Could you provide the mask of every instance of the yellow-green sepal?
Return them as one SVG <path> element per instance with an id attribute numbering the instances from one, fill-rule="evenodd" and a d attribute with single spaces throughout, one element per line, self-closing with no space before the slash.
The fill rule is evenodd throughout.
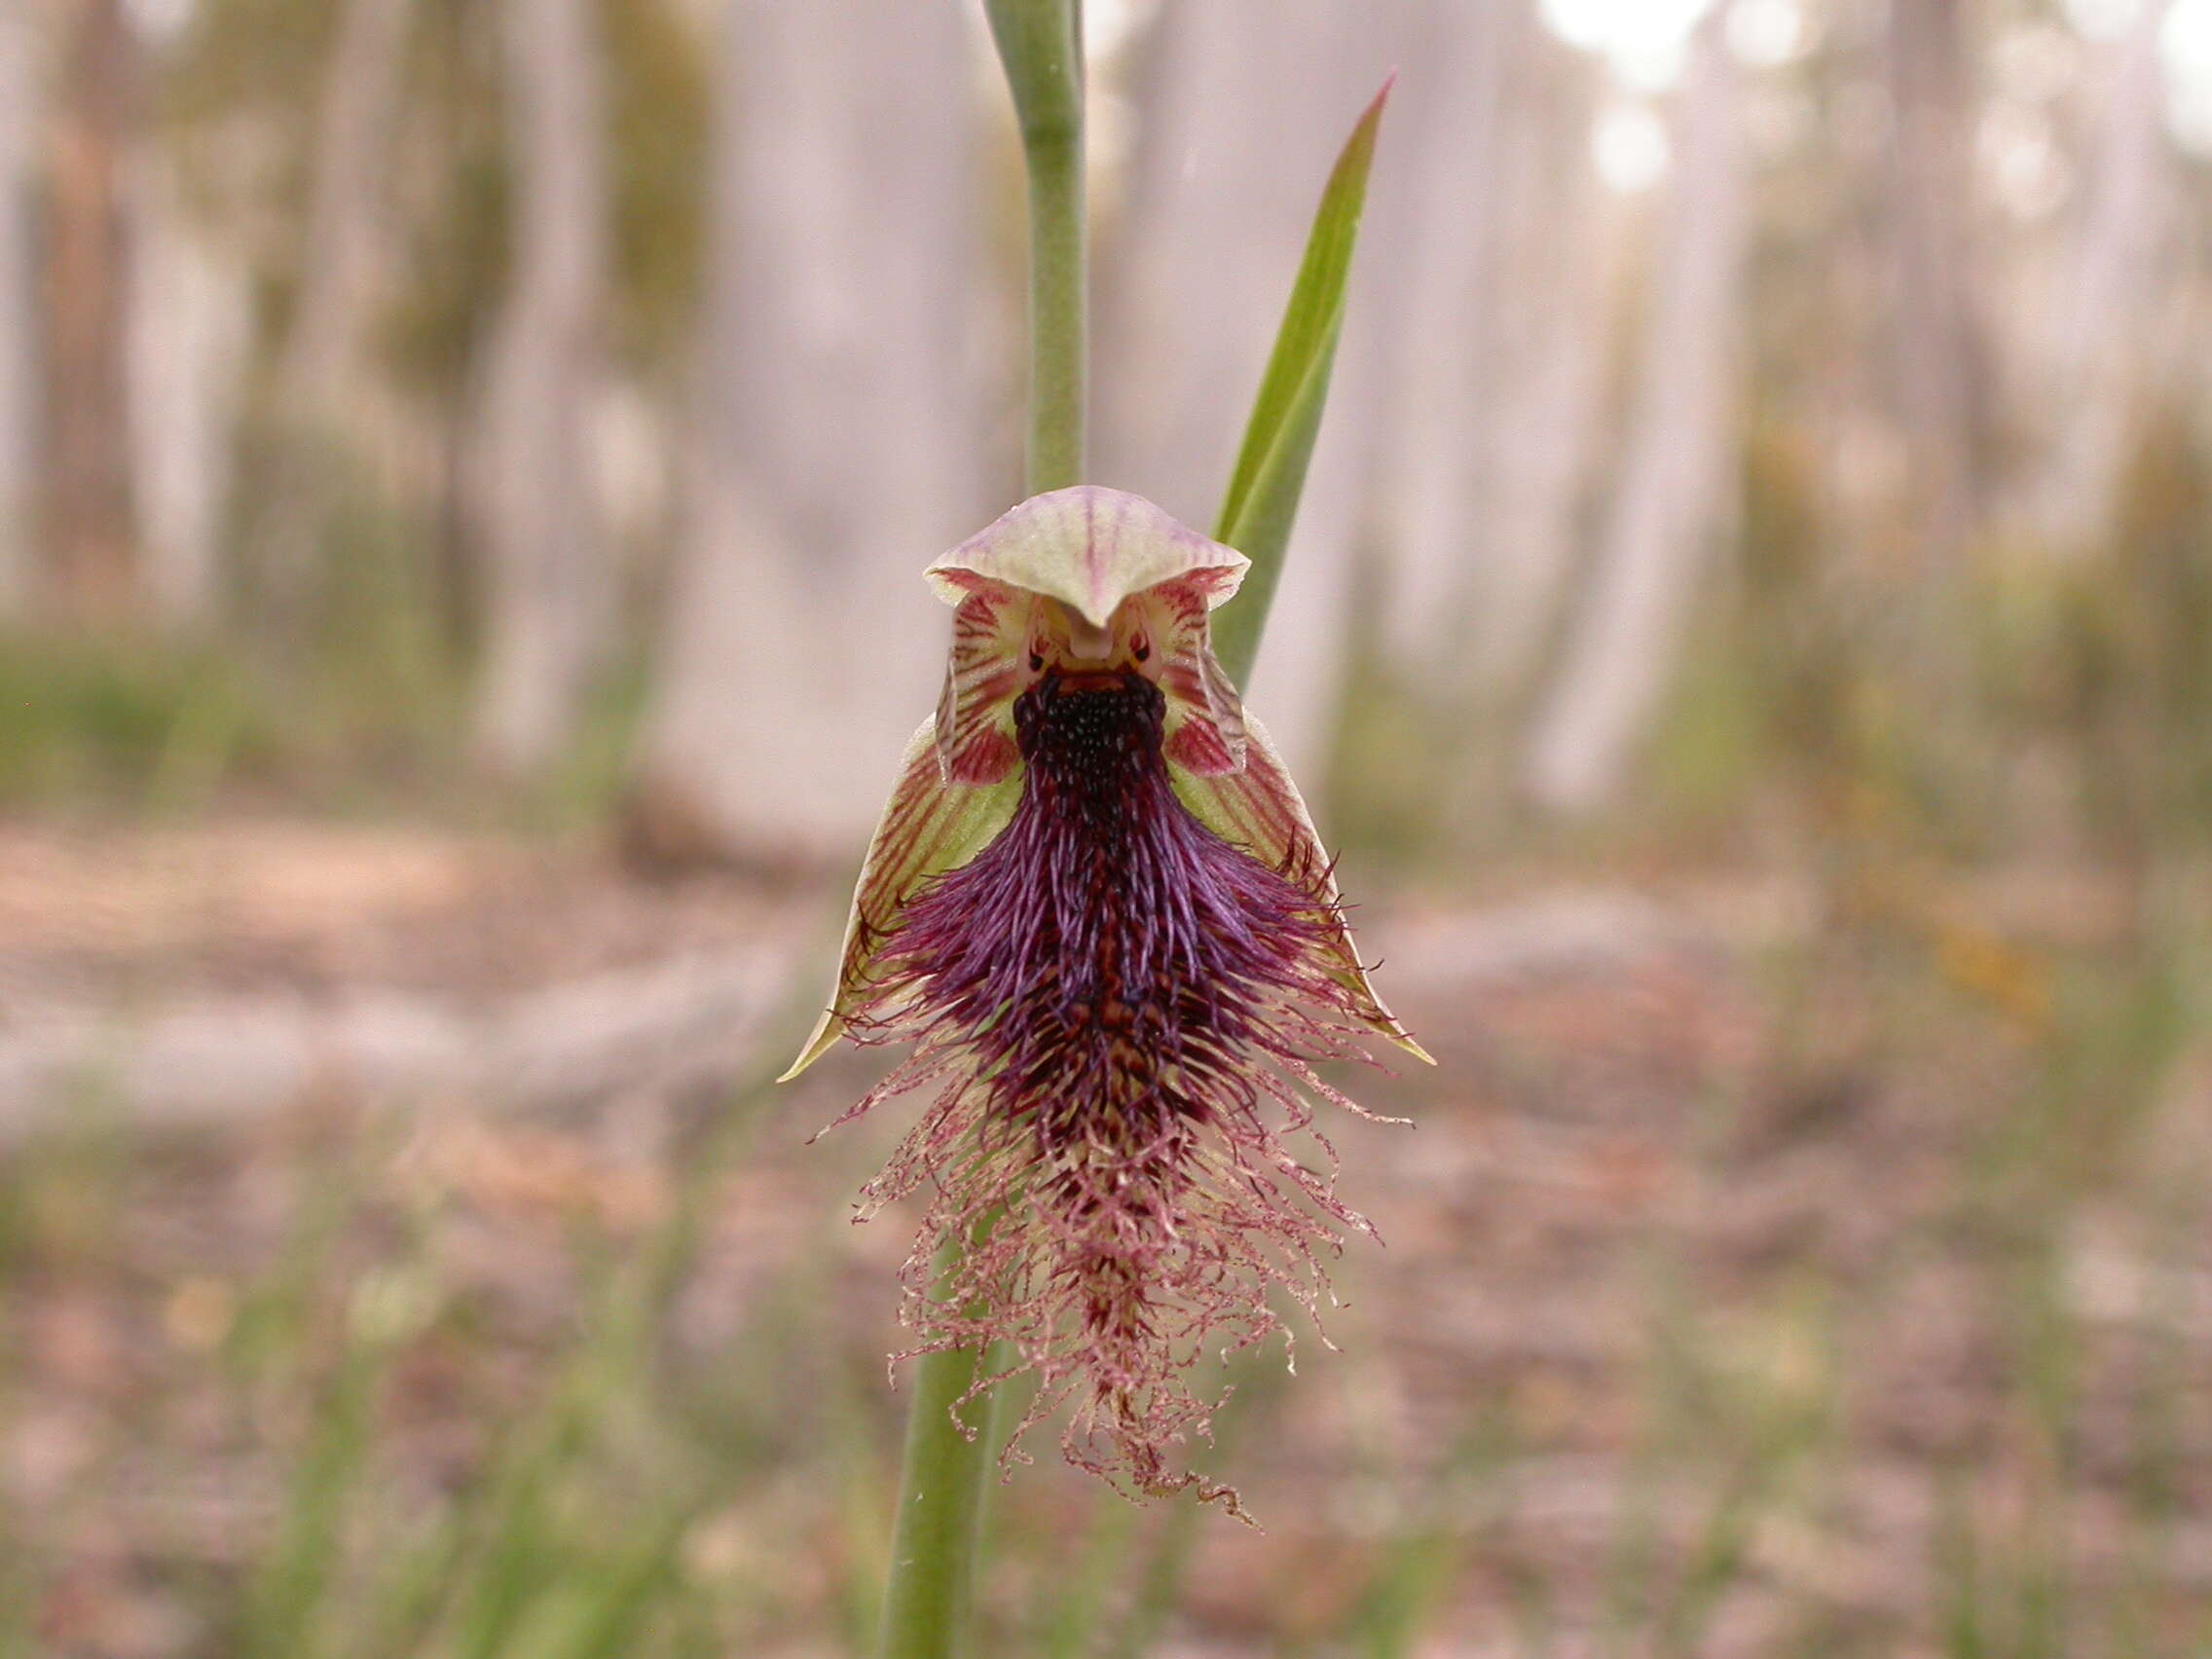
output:
<path id="1" fill-rule="evenodd" d="M 1348 928 L 1338 909 L 1340 898 L 1329 861 L 1302 796 L 1262 723 L 1246 708 L 1244 765 L 1233 772 L 1203 776 L 1170 764 L 1170 779 L 1179 799 L 1206 829 L 1309 892 L 1333 920 L 1325 950 L 1325 972 L 1350 995 L 1354 1013 L 1364 1024 L 1424 1063 L 1435 1064 L 1432 1056 L 1408 1033 L 1375 992 Z"/>
<path id="2" fill-rule="evenodd" d="M 1010 821 L 1020 796 L 1021 777 L 1018 766 L 991 784 L 970 785 L 948 781 L 935 738 L 935 716 L 917 729 L 903 756 L 897 784 L 871 840 L 856 889 L 844 936 L 834 992 L 794 1062 L 777 1081 L 789 1081 L 803 1072 L 844 1033 L 851 1013 L 866 993 L 874 957 L 903 905 L 927 879 L 967 863 L 991 842 Z"/>

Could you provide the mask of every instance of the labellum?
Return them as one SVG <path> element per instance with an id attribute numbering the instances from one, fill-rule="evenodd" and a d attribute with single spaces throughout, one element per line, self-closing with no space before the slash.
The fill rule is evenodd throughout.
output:
<path id="1" fill-rule="evenodd" d="M 923 1117 L 864 1194 L 863 1220 L 887 1203 L 925 1193 L 926 1218 L 903 1275 L 915 1353 L 1005 1343 L 1013 1364 L 978 1387 L 1030 1372 L 1039 1390 L 1015 1436 L 1066 1403 L 1068 1459 L 1144 1496 L 1190 1491 L 1236 1509 L 1235 1493 L 1173 1466 L 1174 1449 L 1211 1421 L 1185 1372 L 1203 1350 L 1250 1347 L 1278 1329 L 1271 1289 L 1312 1312 L 1344 1232 L 1374 1230 L 1334 1196 L 1335 1153 L 1313 1127 L 1313 1099 L 1360 1110 L 1314 1072 L 1314 1061 L 1360 1055 L 1376 1036 L 1428 1058 L 1378 1000 L 1356 954 L 1327 861 L 1294 783 L 1209 651 L 1209 611 L 1235 593 L 1248 562 L 1132 495 L 1088 486 L 1033 498 L 929 569 L 928 580 L 957 610 L 943 697 L 909 748 L 857 889 L 833 1001 L 789 1077 L 843 1037 L 913 1051 L 838 1123 L 916 1088 L 931 1091 Z M 1320 1150 L 1320 1168 L 1299 1161 L 1282 1137 L 1303 1130 Z M 944 1283 L 935 1260 L 949 1239 L 965 1241 Z"/>

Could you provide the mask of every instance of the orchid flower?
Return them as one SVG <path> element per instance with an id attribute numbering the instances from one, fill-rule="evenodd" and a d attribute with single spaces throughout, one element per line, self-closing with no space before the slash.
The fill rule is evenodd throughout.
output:
<path id="1" fill-rule="evenodd" d="M 1249 562 L 1132 494 L 1085 486 L 1034 497 L 929 568 L 926 578 L 956 613 L 940 703 L 912 740 L 859 880 L 832 1002 L 788 1076 L 795 1076 L 842 1036 L 863 1044 L 912 1044 L 912 1052 L 837 1124 L 917 1088 L 935 1089 L 922 1118 L 865 1192 L 861 1217 L 925 1190 L 928 1211 L 902 1276 L 915 1354 L 1006 1342 L 1014 1373 L 1034 1373 L 1039 1390 L 1016 1435 L 1072 1399 L 1063 1448 L 1072 1462 L 1147 1496 L 1191 1490 L 1236 1507 L 1233 1492 L 1168 1466 L 1171 1449 L 1211 1422 L 1183 1375 L 1202 1346 L 1250 1347 L 1281 1327 L 1267 1300 L 1276 1286 L 1312 1313 L 1344 1231 L 1375 1231 L 1334 1196 L 1335 1153 L 1320 1135 L 1321 1169 L 1294 1158 L 1283 1132 L 1312 1130 L 1311 1097 L 1360 1111 L 1312 1069 L 1377 1036 L 1428 1059 L 1375 994 L 1346 926 L 1330 866 L 1296 786 L 1209 648 L 1210 611 L 1235 593 Z M 946 1239 L 968 1240 L 944 1285 L 932 1262 Z"/>

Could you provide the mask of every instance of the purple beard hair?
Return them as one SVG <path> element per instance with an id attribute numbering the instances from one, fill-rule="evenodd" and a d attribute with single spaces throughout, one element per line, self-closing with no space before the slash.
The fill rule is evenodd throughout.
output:
<path id="1" fill-rule="evenodd" d="M 1310 1315 L 1327 1284 L 1319 1257 L 1341 1248 L 1340 1229 L 1374 1230 L 1334 1197 L 1335 1151 L 1315 1132 L 1325 1168 L 1300 1164 L 1268 1123 L 1272 1101 L 1289 1129 L 1311 1131 L 1311 1110 L 1296 1088 L 1359 1111 L 1311 1072 L 1314 1059 L 1358 1056 L 1350 994 L 1326 970 L 1338 916 L 1316 893 L 1320 870 L 1274 870 L 1209 831 L 1176 797 L 1161 752 L 1165 698 L 1139 674 L 1049 672 L 1015 702 L 1015 735 L 1027 770 L 1011 824 L 975 859 L 924 886 L 888 932 L 856 1035 L 866 1042 L 913 1041 L 916 1051 L 847 1116 L 928 1082 L 940 1085 L 934 1103 L 865 1195 L 863 1217 L 928 1185 L 930 1208 L 903 1276 L 915 1354 L 1005 1341 L 1015 1357 L 992 1379 L 1034 1372 L 1039 1393 L 1010 1444 L 1064 1401 L 1076 1402 L 1062 1446 L 1070 1461 L 1144 1496 L 1190 1491 L 1241 1516 L 1235 1491 L 1168 1466 L 1171 1448 L 1208 1430 L 1214 1406 L 1196 1397 L 1183 1374 L 1204 1346 L 1243 1349 L 1283 1328 L 1268 1305 L 1269 1286 L 1280 1286 Z M 935 1258 L 949 1238 L 969 1239 L 943 1286 Z"/>

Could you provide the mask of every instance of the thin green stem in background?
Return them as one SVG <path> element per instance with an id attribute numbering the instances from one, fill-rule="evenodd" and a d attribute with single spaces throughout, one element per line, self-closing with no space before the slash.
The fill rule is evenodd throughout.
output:
<path id="1" fill-rule="evenodd" d="M 1219 611 L 1213 625 L 1213 649 L 1232 681 L 1242 689 L 1249 680 L 1281 569 L 1324 407 L 1345 309 L 1347 282 L 1381 117 L 1391 89 L 1387 81 L 1351 130 L 1324 188 L 1302 262 L 1254 407 L 1214 535 L 1251 559 L 1251 567 L 1236 597 Z"/>
<path id="2" fill-rule="evenodd" d="M 1085 179 L 1084 66 L 1081 0 L 986 0 L 986 12 L 1013 95 L 1027 173 L 1031 236 L 1030 302 L 1031 412 L 1026 493 L 1033 495 L 1081 483 L 1086 469 L 1088 350 L 1087 203 Z"/>
<path id="3" fill-rule="evenodd" d="M 1081 483 L 1085 469 L 1087 394 L 1088 303 L 1081 0 L 985 0 L 988 17 L 1015 106 L 1028 176 L 1031 228 L 1031 412 L 1026 492 L 1033 495 Z M 932 1354 L 918 1361 L 879 1643 L 881 1659 L 961 1659 L 972 1651 L 970 1630 L 982 1511 L 994 1443 L 994 1389 L 970 1404 L 966 1433 L 952 1414 L 991 1359 L 967 1349 Z M 939 1264 L 940 1280 L 955 1263 L 949 1252 Z"/>
<path id="4" fill-rule="evenodd" d="M 953 1413 L 977 1379 L 978 1355 L 965 1348 L 928 1355 L 917 1363 L 879 1641 L 881 1659 L 958 1659 L 969 1652 L 975 1572 L 994 1437 L 997 1390 L 986 1391 L 965 1409 L 966 1434 Z M 954 1263 L 955 1245 L 940 1259 L 940 1277 Z"/>

